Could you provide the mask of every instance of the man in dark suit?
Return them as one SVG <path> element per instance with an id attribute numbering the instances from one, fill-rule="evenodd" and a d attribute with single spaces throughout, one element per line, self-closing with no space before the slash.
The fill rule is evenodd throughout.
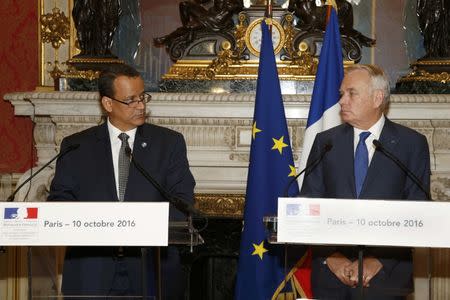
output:
<path id="1" fill-rule="evenodd" d="M 429 150 L 426 138 L 417 132 L 388 120 L 384 115 L 389 99 L 389 82 L 381 69 L 373 65 L 355 65 L 347 68 L 340 89 L 341 118 L 346 123 L 317 134 L 308 161 L 315 160 L 317 156 L 328 144 L 333 146 L 317 166 L 306 174 L 301 191 L 302 196 L 312 197 L 358 199 L 427 200 L 427 195 L 390 158 L 375 149 L 372 142 L 376 139 L 410 169 L 421 181 L 428 191 L 430 180 L 430 163 Z M 365 288 L 365 299 L 402 299 L 413 290 L 411 249 L 398 248 L 367 247 L 363 263 L 363 284 Z M 312 280 L 313 296 L 319 299 L 356 299 L 359 291 L 354 288 L 358 283 L 358 275 L 357 248 L 351 247 L 313 246 Z"/>
<path id="2" fill-rule="evenodd" d="M 73 144 L 80 144 L 79 148 L 68 153 L 57 161 L 55 176 L 51 185 L 48 201 L 167 201 L 152 184 L 145 179 L 130 161 L 129 153 L 131 149 L 134 159 L 171 195 L 192 202 L 195 182 L 189 169 L 184 138 L 181 134 L 169 129 L 146 123 L 146 103 L 150 101 L 150 95 L 144 92 L 144 82 L 137 70 L 125 65 L 117 65 L 102 73 L 98 82 L 101 104 L 108 117 L 106 122 L 65 138 L 62 142 L 61 150 Z M 62 289 L 65 295 L 88 295 L 135 296 L 142 295 L 141 249 L 137 247 L 68 247 L 65 258 Z M 183 281 L 178 252 L 175 248 L 169 247 L 162 250 L 162 263 L 163 299 L 182 299 L 183 289 Z M 153 261 L 149 258 L 147 267 L 149 287 L 149 295 L 155 294 Z M 170 219 L 179 218 L 183 215 L 170 205 Z"/>

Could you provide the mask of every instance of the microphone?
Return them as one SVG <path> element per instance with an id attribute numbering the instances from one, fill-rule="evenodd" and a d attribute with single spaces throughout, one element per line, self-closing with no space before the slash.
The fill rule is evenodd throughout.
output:
<path id="1" fill-rule="evenodd" d="M 381 143 L 381 142 L 375 139 L 374 141 L 373 139 L 373 145 L 375 146 L 376 150 L 381 152 L 398 165 L 417 186 L 424 192 L 427 198 L 427 200 L 431 200 L 431 196 L 429 192 L 424 186 L 420 179 L 410 170 L 393 154 L 386 149 Z"/>
<path id="2" fill-rule="evenodd" d="M 330 143 L 326 143 L 323 148 L 321 152 L 320 156 L 313 161 L 306 165 L 306 167 L 289 182 L 284 190 L 283 195 L 283 197 L 289 197 L 288 192 L 290 187 L 298 178 L 300 176 L 308 170 L 315 168 L 317 164 L 318 165 L 328 151 L 329 152 L 333 147 L 334 146 Z"/>
<path id="3" fill-rule="evenodd" d="M 199 216 L 203 214 L 192 206 L 192 205 L 181 199 L 168 193 L 157 181 L 135 160 L 131 148 L 126 144 L 125 153 L 130 159 L 133 164 L 140 173 L 155 187 L 166 200 L 183 213 L 188 216 L 193 215 L 197 215 Z"/>
<path id="4" fill-rule="evenodd" d="M 55 160 L 76 149 L 80 147 L 80 144 L 72 144 L 67 147 L 61 151 L 49 161 L 45 164 L 33 174 L 27 178 L 24 182 L 17 187 L 12 194 L 8 197 L 6 201 L 10 202 L 14 201 L 15 196 L 18 191 L 26 184 L 30 181 L 38 174 Z"/>

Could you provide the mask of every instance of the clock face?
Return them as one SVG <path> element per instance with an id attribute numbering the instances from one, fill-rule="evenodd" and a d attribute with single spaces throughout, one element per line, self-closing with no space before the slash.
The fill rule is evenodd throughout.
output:
<path id="1" fill-rule="evenodd" d="M 261 22 L 263 21 L 263 17 L 252 22 L 247 29 L 245 39 L 246 45 L 251 53 L 256 56 L 259 56 L 260 52 L 262 34 L 261 33 Z M 280 23 L 272 19 L 272 40 L 274 49 L 274 53 L 277 54 L 283 48 L 285 38 L 284 31 Z"/>

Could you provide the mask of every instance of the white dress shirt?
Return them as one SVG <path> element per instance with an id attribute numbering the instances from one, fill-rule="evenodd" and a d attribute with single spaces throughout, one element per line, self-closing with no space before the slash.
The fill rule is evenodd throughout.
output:
<path id="1" fill-rule="evenodd" d="M 111 124 L 108 117 L 107 123 L 110 140 L 112 155 L 115 182 L 116 188 L 116 192 L 119 199 L 119 189 L 118 182 L 119 178 L 118 163 L 120 149 L 122 143 L 118 136 L 123 132 Z M 137 128 L 124 132 L 129 136 L 128 142 L 131 149 L 133 149 L 134 142 Z"/>
<path id="2" fill-rule="evenodd" d="M 374 145 L 373 144 L 373 140 L 379 140 L 383 127 L 385 123 L 385 117 L 383 114 L 378 121 L 370 128 L 368 130 L 364 130 L 354 127 L 354 154 L 356 151 L 357 145 L 359 141 L 360 137 L 359 136 L 361 132 L 370 132 L 370 134 L 367 138 L 365 142 L 368 150 L 369 160 L 369 166 L 370 164 L 372 159 L 375 151 L 376 150 Z"/>

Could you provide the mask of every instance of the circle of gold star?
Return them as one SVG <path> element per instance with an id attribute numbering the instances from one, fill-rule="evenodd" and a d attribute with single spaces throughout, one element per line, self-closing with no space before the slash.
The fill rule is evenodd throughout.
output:
<path id="1" fill-rule="evenodd" d="M 291 171 L 288 176 L 289 177 L 295 177 L 297 174 L 295 166 L 289 165 L 290 171 Z"/>
<path id="2" fill-rule="evenodd" d="M 274 143 L 274 146 L 270 149 L 274 150 L 278 150 L 281 155 L 284 147 L 288 147 L 288 145 L 284 143 L 284 136 L 281 136 L 278 140 L 274 138 L 272 138 Z"/>
<path id="3" fill-rule="evenodd" d="M 253 255 L 258 255 L 262 261 L 263 257 L 263 256 L 265 252 L 268 252 L 268 250 L 264 248 L 264 241 L 263 241 L 258 245 L 253 243 L 254 250 L 252 254 Z"/>
<path id="4" fill-rule="evenodd" d="M 252 134 L 253 140 L 255 139 L 256 135 L 256 133 L 263 131 L 259 129 L 256 127 L 256 121 L 254 121 L 252 128 Z"/>

